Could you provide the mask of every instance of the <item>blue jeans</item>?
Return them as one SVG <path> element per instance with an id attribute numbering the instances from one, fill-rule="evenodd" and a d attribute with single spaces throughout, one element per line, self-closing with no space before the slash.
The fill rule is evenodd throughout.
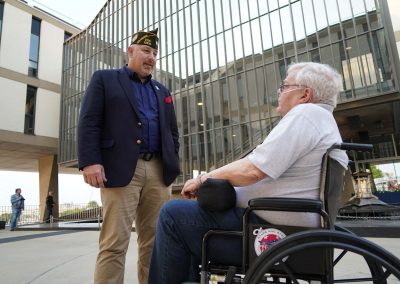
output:
<path id="1" fill-rule="evenodd" d="M 179 284 L 186 281 L 199 281 L 199 266 L 201 262 L 201 253 L 202 239 L 204 234 L 211 229 L 234 230 L 242 230 L 242 216 L 244 212 L 244 208 L 233 208 L 229 210 L 221 212 L 212 212 L 206 211 L 199 207 L 196 201 L 184 200 L 172 200 L 165 204 L 160 212 L 150 268 L 149 279 L 149 284 Z M 213 261 L 221 263 L 240 264 L 242 253 L 241 238 L 230 238 L 229 241 L 226 237 L 223 239 L 216 239 L 209 251 L 212 251 L 214 256 Z M 253 214 L 249 217 L 249 221 L 256 223 L 266 223 L 262 219 Z"/>
<path id="2" fill-rule="evenodd" d="M 15 229 L 17 225 L 18 217 L 19 219 L 22 210 L 21 209 L 13 208 L 12 209 L 12 215 L 10 225 L 10 229 Z"/>

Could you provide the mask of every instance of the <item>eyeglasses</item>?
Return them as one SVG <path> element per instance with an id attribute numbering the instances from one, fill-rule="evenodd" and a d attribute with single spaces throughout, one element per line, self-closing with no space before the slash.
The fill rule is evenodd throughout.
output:
<path id="1" fill-rule="evenodd" d="M 286 88 L 291 87 L 302 87 L 307 88 L 309 87 L 305 85 L 295 84 L 285 84 L 282 82 L 279 87 L 279 91 L 282 93 Z"/>

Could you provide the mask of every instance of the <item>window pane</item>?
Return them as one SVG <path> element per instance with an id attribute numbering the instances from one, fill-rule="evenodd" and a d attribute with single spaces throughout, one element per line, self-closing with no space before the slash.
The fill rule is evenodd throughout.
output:
<path id="1" fill-rule="evenodd" d="M 41 23 L 40 20 L 36 19 L 37 18 L 32 18 L 30 43 L 29 60 L 28 75 L 30 76 L 37 77 L 38 73 L 39 49 L 40 41 L 40 27 Z"/>
<path id="2" fill-rule="evenodd" d="M 299 2 L 295 2 L 297 3 L 292 4 L 292 11 L 294 24 L 295 32 L 295 36 L 297 41 L 301 40 L 305 38 L 305 34 L 303 18 L 303 14 L 301 8 L 301 3 Z"/>
<path id="3" fill-rule="evenodd" d="M 375 7 L 371 5 L 369 9 L 367 7 L 368 13 L 371 29 L 379 28 L 383 26 L 382 25 L 381 13 L 378 12 Z M 370 2 L 372 1 L 368 1 L 366 2 Z"/>
<path id="4" fill-rule="evenodd" d="M 312 0 L 303 0 L 302 2 L 304 15 L 306 30 L 306 34 L 309 35 L 314 34 L 316 31 L 314 12 L 313 7 Z"/>
<path id="5" fill-rule="evenodd" d="M 31 33 L 35 35 L 40 36 L 40 28 L 41 24 L 40 20 L 33 18 L 32 20 Z"/>
<path id="6" fill-rule="evenodd" d="M 30 45 L 30 50 L 29 59 L 36 62 L 38 61 L 39 51 L 39 37 L 35 35 L 32 34 L 31 36 Z"/>
<path id="7" fill-rule="evenodd" d="M 293 41 L 294 39 L 293 27 L 292 22 L 290 11 L 288 6 L 285 7 L 280 10 L 280 16 L 283 23 L 284 21 L 284 24 L 282 26 L 283 39 L 285 43 L 288 43 Z"/>
<path id="8" fill-rule="evenodd" d="M 240 24 L 240 18 L 238 0 L 232 0 L 228 1 L 224 1 L 230 3 L 231 8 L 232 12 L 232 26 L 234 27 Z"/>
<path id="9" fill-rule="evenodd" d="M 221 11 L 224 22 L 223 21 L 224 29 L 225 30 L 226 30 L 232 27 L 230 13 L 230 1 L 222 1 L 222 9 Z"/>
<path id="10" fill-rule="evenodd" d="M 313 2 L 314 6 L 314 10 L 318 16 L 316 17 L 317 29 L 319 30 L 324 28 L 328 26 L 327 21 L 325 10 L 325 8 L 324 1 L 318 0 L 314 0 Z"/>
<path id="11" fill-rule="evenodd" d="M 199 29 L 198 22 L 199 16 L 197 12 L 197 5 L 192 5 L 191 8 L 192 25 L 193 30 L 192 28 L 193 33 L 192 38 L 193 36 L 193 43 L 197 43 L 199 40 L 200 35 L 199 34 Z"/>
<path id="12" fill-rule="evenodd" d="M 4 4 L 3 2 L 0 2 L 0 40 L 1 42 L 2 27 L 3 16 Z"/>
<path id="13" fill-rule="evenodd" d="M 212 91 L 209 83 L 208 85 L 204 86 L 204 101 L 203 99 L 202 104 L 203 108 L 205 108 L 205 116 L 206 129 L 208 130 L 213 128 L 213 101 L 212 101 L 214 93 L 213 95 L 211 92 Z"/>
<path id="14" fill-rule="evenodd" d="M 64 32 L 64 41 L 68 39 L 72 36 L 72 34 L 68 32 Z"/>
<path id="15" fill-rule="evenodd" d="M 215 163 L 214 159 L 214 155 L 216 148 L 216 143 L 214 135 L 215 135 L 214 131 L 208 131 L 206 140 L 208 144 L 207 148 L 208 150 L 208 168 L 206 168 L 206 171 L 209 171 L 210 168 L 214 168 Z"/>
<path id="16" fill-rule="evenodd" d="M 278 9 L 277 11 L 271 13 L 270 16 L 272 31 L 273 31 L 272 34 L 273 42 L 274 46 L 281 44 L 282 44 L 282 36 L 280 20 L 279 16 L 280 16 Z"/>
<path id="17" fill-rule="evenodd" d="M 249 21 L 249 9 L 247 4 L 247 0 L 239 0 L 240 13 L 241 19 L 241 23 L 243 23 Z"/>
<path id="18" fill-rule="evenodd" d="M 385 34 L 384 30 L 379 30 L 372 33 L 372 41 L 371 43 L 374 47 L 374 52 L 375 52 L 374 56 L 376 59 L 377 81 L 382 83 L 378 86 L 381 88 L 381 91 L 388 91 L 394 89 L 394 76 L 391 71 L 396 69 L 390 65 L 394 64 L 388 59 L 390 58 L 388 52 L 385 39 Z"/>
<path id="19" fill-rule="evenodd" d="M 26 99 L 25 112 L 25 120 L 24 133 L 27 134 L 34 134 L 34 130 L 35 112 L 36 95 L 37 89 L 34 87 L 28 86 L 27 89 Z"/>
<path id="20" fill-rule="evenodd" d="M 261 33 L 262 39 L 263 49 L 266 50 L 271 48 L 272 46 L 272 40 L 271 36 L 272 34 L 270 25 L 270 21 L 269 14 L 260 18 Z"/>
<path id="21" fill-rule="evenodd" d="M 214 118 L 214 122 L 215 128 L 221 127 L 221 117 L 222 111 L 221 104 L 220 85 L 218 81 L 212 83 L 212 99 L 213 107 L 215 115 Z"/>
<path id="22" fill-rule="evenodd" d="M 328 21 L 329 25 L 334 25 L 339 23 L 339 14 L 337 5 L 336 0 L 325 0 L 326 10 L 327 8 L 328 14 Z"/>
<path id="23" fill-rule="evenodd" d="M 216 23 L 216 33 L 219 33 L 223 31 L 223 20 L 222 16 L 223 12 L 221 5 L 221 1 L 219 0 L 215 0 L 211 2 L 215 5 L 211 8 L 215 11 L 215 17 L 214 19 Z"/>
<path id="24" fill-rule="evenodd" d="M 243 56 L 242 39 L 241 35 L 241 31 L 240 27 L 236 27 L 233 31 L 234 41 L 233 39 L 234 45 L 234 49 L 236 61 L 242 58 Z M 248 44 L 251 44 L 249 43 L 251 42 L 247 41 Z"/>

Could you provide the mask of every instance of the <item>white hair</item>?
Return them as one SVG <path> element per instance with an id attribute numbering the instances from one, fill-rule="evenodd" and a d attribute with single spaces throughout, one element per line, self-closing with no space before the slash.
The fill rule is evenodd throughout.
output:
<path id="1" fill-rule="evenodd" d="M 287 74 L 292 76 L 297 84 L 306 86 L 312 88 L 313 92 L 313 98 L 314 102 L 319 103 L 327 104 L 336 107 L 337 97 L 342 87 L 342 76 L 334 69 L 330 66 L 326 64 L 317 63 L 313 62 L 303 62 L 301 63 L 294 63 L 289 65 L 287 72 Z"/>

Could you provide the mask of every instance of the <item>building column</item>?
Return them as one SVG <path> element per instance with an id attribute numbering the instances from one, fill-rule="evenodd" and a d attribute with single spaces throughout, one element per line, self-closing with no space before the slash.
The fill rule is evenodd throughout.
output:
<path id="1" fill-rule="evenodd" d="M 52 155 L 50 156 L 43 157 L 39 159 L 39 200 L 40 220 L 45 221 L 47 216 L 46 202 L 46 198 L 48 195 L 49 191 L 53 191 L 53 199 L 56 204 L 53 208 L 53 218 L 59 218 L 58 185 L 58 172 L 57 155 Z"/>

